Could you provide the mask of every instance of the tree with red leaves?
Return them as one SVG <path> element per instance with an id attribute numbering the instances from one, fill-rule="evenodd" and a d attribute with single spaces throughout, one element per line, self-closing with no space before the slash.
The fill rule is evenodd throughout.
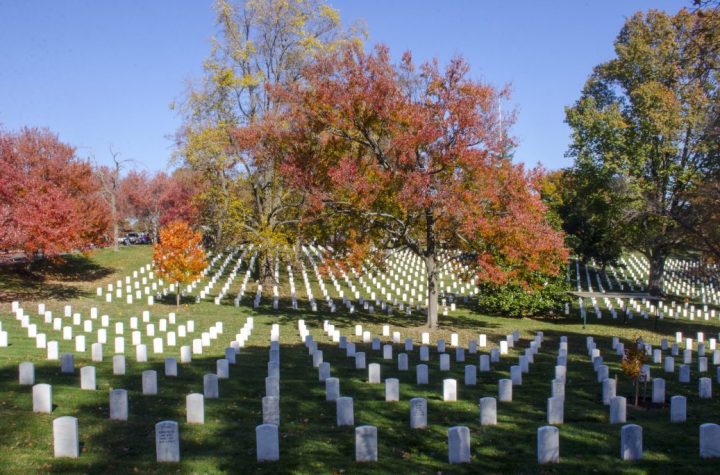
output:
<path id="1" fill-rule="evenodd" d="M 438 327 L 438 274 L 456 259 L 468 265 L 481 281 L 497 283 L 519 283 L 529 288 L 542 285 L 540 275 L 557 274 L 567 256 L 562 237 L 545 221 L 546 210 L 535 187 L 536 176 L 508 158 L 512 143 L 506 131 L 511 120 L 500 121 L 499 103 L 509 94 L 468 78 L 469 66 L 460 58 L 453 59 L 442 72 L 436 61 L 416 68 L 408 52 L 397 66 L 391 63 L 387 48 L 380 46 L 370 55 L 352 44 L 317 60 L 303 71 L 306 82 L 293 84 L 281 93 L 289 105 L 292 130 L 286 139 L 290 146 L 284 173 L 299 187 L 310 192 L 314 220 L 321 222 L 325 237 L 342 258 L 357 262 L 357 257 L 381 256 L 391 249 L 407 249 L 423 260 L 427 273 L 427 324 L 432 328 Z"/>
<path id="2" fill-rule="evenodd" d="M 100 186 L 90 164 L 77 158 L 73 147 L 59 141 L 58 137 L 47 130 L 25 128 L 16 133 L 0 131 L 0 225 L 0 249 L 8 251 L 22 251 L 27 255 L 54 257 L 60 254 L 77 250 L 83 250 L 93 245 L 103 243 L 109 226 L 109 211 L 99 196 L 98 191 Z"/>
<path id="3" fill-rule="evenodd" d="M 125 219 L 133 220 L 136 229 L 141 230 L 149 235 L 154 243 L 157 239 L 160 226 L 165 225 L 179 219 L 192 224 L 197 221 L 197 212 L 194 202 L 195 196 L 198 192 L 197 177 L 193 170 L 182 168 L 174 171 L 170 176 L 164 172 L 158 172 L 151 174 L 144 171 L 131 170 L 120 182 L 119 191 L 119 196 Z"/>

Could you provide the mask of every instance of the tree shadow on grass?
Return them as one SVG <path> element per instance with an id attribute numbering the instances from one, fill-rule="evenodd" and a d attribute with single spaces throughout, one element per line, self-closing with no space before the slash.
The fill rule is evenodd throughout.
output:
<path id="1" fill-rule="evenodd" d="M 113 268 L 100 266 L 87 257 L 79 254 L 65 256 L 60 260 L 53 261 L 45 260 L 32 263 L 29 267 L 25 265 L 10 265 L 0 266 L 0 302 L 7 302 L 15 300 L 24 301 L 55 300 L 69 300 L 85 296 L 89 293 L 72 284 L 87 283 L 99 280 L 113 273 Z"/>

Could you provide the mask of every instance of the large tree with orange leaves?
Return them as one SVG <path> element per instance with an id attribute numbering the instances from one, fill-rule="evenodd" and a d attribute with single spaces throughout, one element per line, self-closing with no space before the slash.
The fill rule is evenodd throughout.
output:
<path id="1" fill-rule="evenodd" d="M 153 262 L 158 275 L 177 284 L 176 297 L 176 306 L 180 304 L 180 285 L 189 283 L 196 279 L 206 265 L 205 254 L 201 245 L 202 238 L 201 233 L 193 231 L 185 221 L 177 220 L 160 229 L 160 242 L 153 247 Z"/>
<path id="2" fill-rule="evenodd" d="M 398 66 L 391 63 L 388 49 L 379 46 L 371 55 L 352 45 L 326 56 L 304 69 L 305 83 L 296 83 L 285 91 L 293 126 L 288 138 L 288 161 L 285 166 L 286 175 L 310 194 L 313 213 L 334 248 L 348 258 L 378 254 L 390 249 L 406 248 L 424 261 L 427 273 L 427 324 L 432 328 L 437 327 L 438 299 L 437 274 L 458 258 L 467 263 L 482 281 L 521 283 L 526 286 L 543 285 L 539 275 L 556 273 L 567 256 L 561 237 L 545 220 L 546 210 L 535 188 L 535 176 L 507 158 L 512 143 L 506 131 L 510 121 L 501 122 L 498 112 L 500 102 L 508 93 L 470 79 L 468 65 L 461 59 L 455 59 L 442 71 L 436 61 L 416 68 L 407 52 Z"/>

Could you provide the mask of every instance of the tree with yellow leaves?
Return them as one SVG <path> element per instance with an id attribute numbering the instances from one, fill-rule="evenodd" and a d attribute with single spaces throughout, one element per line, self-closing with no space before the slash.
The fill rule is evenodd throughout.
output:
<path id="1" fill-rule="evenodd" d="M 645 351 L 645 347 L 641 339 L 638 338 L 630 348 L 625 350 L 621 364 L 621 368 L 624 374 L 632 380 L 635 387 L 635 406 L 637 406 L 639 397 L 640 378 L 646 355 Z"/>
<path id="2" fill-rule="evenodd" d="M 273 279 L 272 261 L 275 256 L 291 258 L 297 238 L 301 210 L 305 200 L 301 192 L 291 191 L 278 171 L 286 153 L 276 135 L 288 128 L 282 104 L 276 100 L 273 89 L 300 81 L 302 68 L 318 53 L 348 41 L 357 41 L 355 34 L 341 29 L 338 12 L 320 0 L 248 0 L 235 4 L 228 0 L 218 0 L 215 5 L 220 35 L 214 42 L 211 55 L 205 63 L 202 83 L 190 89 L 183 108 L 184 124 L 179 134 L 179 155 L 188 166 L 201 172 L 206 182 L 200 200 L 204 221 L 215 246 L 223 247 L 240 242 L 251 243 L 259 253 L 260 279 Z"/>
<path id="3" fill-rule="evenodd" d="M 205 254 L 201 245 L 202 237 L 200 233 L 192 230 L 186 222 L 177 219 L 159 230 L 160 242 L 153 247 L 153 262 L 157 274 L 168 281 L 176 283 L 176 305 L 179 306 L 180 300 L 180 284 L 188 284 L 198 277 L 206 265 Z"/>

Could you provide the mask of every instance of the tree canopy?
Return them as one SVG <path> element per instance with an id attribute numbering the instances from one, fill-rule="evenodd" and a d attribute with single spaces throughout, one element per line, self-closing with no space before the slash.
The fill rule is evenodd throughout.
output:
<path id="1" fill-rule="evenodd" d="M 179 306 L 181 293 L 180 284 L 188 284 L 198 277 L 206 265 L 205 254 L 201 246 L 202 236 L 199 232 L 193 231 L 187 223 L 181 220 L 176 220 L 161 228 L 159 242 L 153 246 L 153 262 L 158 275 L 174 283 L 178 286 L 176 290 L 176 302 Z"/>
<path id="2" fill-rule="evenodd" d="M 41 255 L 51 257 L 76 250 L 87 250 L 90 246 L 104 244 L 109 225 L 109 211 L 97 192 L 99 188 L 92 166 L 87 162 L 76 157 L 74 148 L 61 142 L 56 135 L 45 129 L 25 128 L 15 133 L 0 130 L 0 221 L 0 249 L 11 251 L 22 251 L 29 255 Z"/>
<path id="3" fill-rule="evenodd" d="M 312 219 L 322 224 L 322 234 L 344 258 L 365 257 L 392 249 L 408 249 L 424 261 L 428 277 L 428 325 L 437 326 L 437 274 L 454 259 L 464 263 L 484 282 L 517 282 L 530 287 L 543 284 L 537 276 L 557 273 L 566 257 L 561 235 L 545 220 L 546 210 L 535 187 L 535 175 L 507 159 L 508 148 L 512 145 L 507 133 L 508 122 L 500 123 L 497 105 L 509 92 L 470 79 L 468 65 L 460 58 L 453 59 L 443 71 L 436 61 L 417 67 L 407 52 L 399 64 L 392 64 L 388 49 L 381 46 L 369 55 L 356 45 L 347 45 L 321 57 L 304 69 L 305 82 L 292 84 L 285 92 L 293 125 L 287 137 L 288 159 L 284 171 L 297 187 L 308 191 Z"/>
<path id="4" fill-rule="evenodd" d="M 236 5 L 224 0 L 216 2 L 217 21 L 221 34 L 214 44 L 212 53 L 204 65 L 205 74 L 201 83 L 190 90 L 183 108 L 184 125 L 179 135 L 182 158 L 191 168 L 200 172 L 204 180 L 204 188 L 199 201 L 202 211 L 203 224 L 209 229 L 215 244 L 220 247 L 237 242 L 252 242 L 259 253 L 264 278 L 272 278 L 271 260 L 273 253 L 290 257 L 299 231 L 299 215 L 304 204 L 304 193 L 288 188 L 278 170 L 284 155 L 277 145 L 276 132 L 287 126 L 282 117 L 282 106 L 271 92 L 273 87 L 287 85 L 300 80 L 302 68 L 311 61 L 315 53 L 332 49 L 353 37 L 341 28 L 338 12 L 320 0 L 272 1 L 248 0 Z"/>
<path id="5" fill-rule="evenodd" d="M 687 196 L 719 165 L 712 152 L 713 146 L 708 134 L 712 131 L 713 104 L 717 104 L 718 81 L 717 72 L 717 51 L 710 57 L 698 32 L 703 26 L 702 13 L 683 10 L 674 15 L 651 9 L 648 13 L 638 13 L 626 21 L 615 42 L 615 58 L 596 67 L 576 104 L 566 110 L 566 119 L 573 132 L 569 154 L 575 158 L 575 174 L 585 180 L 604 180 L 615 185 L 595 188 L 600 193 L 611 193 L 606 199 L 622 199 L 623 207 L 613 206 L 613 216 L 606 220 L 610 226 L 622 227 L 627 237 L 624 243 L 629 249 L 643 253 L 650 261 L 649 291 L 655 294 L 662 292 L 662 276 L 666 257 L 687 245 L 686 231 L 677 223 L 693 209 Z M 594 192 L 586 198 L 603 199 Z M 708 16 L 718 12 L 702 12 Z"/>

